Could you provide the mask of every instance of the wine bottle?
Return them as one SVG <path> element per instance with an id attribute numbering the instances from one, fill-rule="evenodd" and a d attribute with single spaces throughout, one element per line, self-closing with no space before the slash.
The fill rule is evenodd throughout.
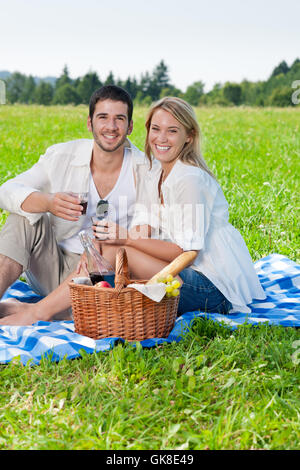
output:
<path id="1" fill-rule="evenodd" d="M 105 275 L 113 275 L 114 271 L 112 267 L 109 262 L 105 260 L 101 254 L 97 251 L 93 244 L 92 240 L 89 235 L 87 231 L 82 231 L 79 233 L 79 237 L 85 252 L 87 261 L 87 267 L 92 284 L 94 285 L 98 282 L 103 281 Z"/>

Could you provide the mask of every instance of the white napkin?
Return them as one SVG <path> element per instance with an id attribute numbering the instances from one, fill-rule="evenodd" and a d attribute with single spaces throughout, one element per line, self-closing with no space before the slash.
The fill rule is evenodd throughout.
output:
<path id="1" fill-rule="evenodd" d="M 75 277 L 77 278 L 73 278 L 72 281 L 76 284 L 80 284 L 92 286 L 92 283 L 89 277 Z"/>
<path id="2" fill-rule="evenodd" d="M 151 284 L 147 285 L 143 284 L 130 284 L 126 286 L 132 288 L 133 288 L 137 290 L 149 298 L 157 302 L 160 302 L 166 293 L 165 287 L 166 287 L 164 283 L 154 283 L 156 284 Z"/>

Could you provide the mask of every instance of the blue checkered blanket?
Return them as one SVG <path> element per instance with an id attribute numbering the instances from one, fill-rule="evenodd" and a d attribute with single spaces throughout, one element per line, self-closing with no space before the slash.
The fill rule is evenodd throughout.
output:
<path id="1" fill-rule="evenodd" d="M 248 306 L 252 309 L 250 314 L 237 313 L 226 315 L 221 315 L 216 313 L 188 312 L 177 319 L 175 325 L 168 338 L 158 338 L 141 341 L 142 347 L 151 347 L 161 344 L 181 341 L 186 333 L 190 328 L 195 318 L 209 318 L 230 328 L 235 329 L 246 322 L 255 325 L 265 322 L 271 325 L 279 325 L 287 327 L 300 327 L 300 266 L 284 256 L 277 254 L 272 254 L 258 261 L 254 265 L 266 295 L 266 300 L 255 301 Z M 12 360 L 18 358 L 24 365 L 29 361 L 33 364 L 39 364 L 43 356 L 50 357 L 52 361 L 58 361 L 64 358 L 71 359 L 80 357 L 82 349 L 88 353 L 106 351 L 113 347 L 121 338 L 111 338 L 96 340 L 74 333 L 74 323 L 70 321 L 64 321 L 44 322 L 40 321 L 31 326 L 0 326 L 0 363 L 8 363 Z M 17 280 L 5 293 L 4 298 L 14 298 L 26 302 L 36 302 L 41 298 L 32 292 L 27 284 Z"/>

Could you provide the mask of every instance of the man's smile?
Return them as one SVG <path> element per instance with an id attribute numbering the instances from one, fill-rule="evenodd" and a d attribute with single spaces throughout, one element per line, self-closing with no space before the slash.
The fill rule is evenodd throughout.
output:
<path id="1" fill-rule="evenodd" d="M 103 134 L 104 138 L 111 140 L 112 140 L 118 137 L 118 135 L 116 134 Z"/>

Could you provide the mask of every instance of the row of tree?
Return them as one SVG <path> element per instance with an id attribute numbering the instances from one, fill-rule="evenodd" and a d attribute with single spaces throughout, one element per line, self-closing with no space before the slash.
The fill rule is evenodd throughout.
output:
<path id="1" fill-rule="evenodd" d="M 111 71 L 105 80 L 101 81 L 97 73 L 90 71 L 82 77 L 71 79 L 66 65 L 63 70 L 61 76 L 52 82 L 44 80 L 38 80 L 31 76 L 27 76 L 18 72 L 11 73 L 5 80 L 6 86 L 6 99 L 8 103 L 22 103 L 31 104 L 35 103 L 44 105 L 59 104 L 88 104 L 90 97 L 94 90 L 105 84 L 115 84 L 123 87 L 128 91 L 136 103 L 147 105 L 161 97 L 170 95 L 181 97 L 194 106 L 203 104 L 210 105 L 228 105 L 279 106 L 290 106 L 294 104 L 291 99 L 293 92 L 292 85 L 295 81 L 300 80 L 300 61 L 298 57 L 289 68 L 285 60 L 275 67 L 270 77 L 265 81 L 251 82 L 245 79 L 240 83 L 225 82 L 225 84 L 217 83 L 212 90 L 206 93 L 204 91 L 204 83 L 200 80 L 188 86 L 185 93 L 171 84 L 167 66 L 163 60 L 155 67 L 152 73 L 147 72 L 138 80 L 134 77 L 129 77 L 124 81 L 115 78 Z"/>

